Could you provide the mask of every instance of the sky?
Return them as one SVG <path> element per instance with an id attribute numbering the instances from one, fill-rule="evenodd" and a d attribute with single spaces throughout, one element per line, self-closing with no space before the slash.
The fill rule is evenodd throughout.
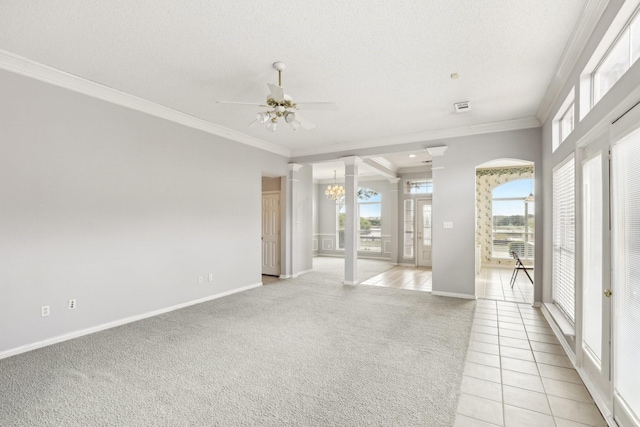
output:
<path id="1" fill-rule="evenodd" d="M 508 198 L 515 197 L 525 199 L 533 190 L 533 179 L 524 179 L 510 182 L 497 187 L 493 191 L 493 198 Z M 494 201 L 493 210 L 493 215 L 524 215 L 524 203 L 517 201 L 506 201 L 502 202 L 498 201 Z M 533 203 L 529 203 L 529 213 L 530 215 L 534 213 L 534 207 Z"/>

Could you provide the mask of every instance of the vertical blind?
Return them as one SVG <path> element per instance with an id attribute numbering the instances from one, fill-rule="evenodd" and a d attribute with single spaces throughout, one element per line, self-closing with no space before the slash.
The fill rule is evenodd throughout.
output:
<path id="1" fill-rule="evenodd" d="M 574 324 L 575 322 L 575 160 L 573 156 L 553 172 L 553 256 L 552 279 L 552 300 Z"/>
<path id="2" fill-rule="evenodd" d="M 613 289 L 615 357 L 614 382 L 617 394 L 621 397 L 636 416 L 640 416 L 640 371 L 638 367 L 638 356 L 640 352 L 640 129 L 623 139 L 612 148 L 613 212 L 612 218 L 613 232 Z"/>

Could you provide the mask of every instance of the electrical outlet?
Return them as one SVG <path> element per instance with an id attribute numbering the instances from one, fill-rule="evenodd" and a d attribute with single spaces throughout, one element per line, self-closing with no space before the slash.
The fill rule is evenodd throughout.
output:
<path id="1" fill-rule="evenodd" d="M 201 284 L 202 284 L 204 280 L 203 277 L 204 276 L 199 276 L 198 279 L 198 283 Z"/>
<path id="2" fill-rule="evenodd" d="M 50 306 L 48 305 L 41 307 L 41 316 L 44 317 L 49 316 L 50 314 Z"/>
<path id="3" fill-rule="evenodd" d="M 76 308 L 76 299 L 70 299 L 68 302 L 68 309 L 71 310 Z"/>
<path id="4" fill-rule="evenodd" d="M 214 276 L 211 272 L 208 277 L 209 282 L 213 282 L 214 278 Z"/>

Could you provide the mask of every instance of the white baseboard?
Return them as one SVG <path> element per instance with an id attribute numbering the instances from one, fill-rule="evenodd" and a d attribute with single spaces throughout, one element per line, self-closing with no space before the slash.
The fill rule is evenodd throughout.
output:
<path id="1" fill-rule="evenodd" d="M 292 277 L 293 278 L 300 277 L 298 276 L 304 275 L 310 273 L 314 271 L 313 269 L 309 269 L 309 270 L 302 271 L 294 274 Z"/>
<path id="2" fill-rule="evenodd" d="M 475 300 L 476 296 L 472 294 L 452 293 L 448 292 L 432 291 L 431 294 L 436 296 L 440 296 L 458 298 L 467 299 L 471 299 Z"/>
<path id="3" fill-rule="evenodd" d="M 294 276 L 288 275 L 280 275 L 279 278 L 282 279 L 289 279 L 293 277 Z"/>
<path id="4" fill-rule="evenodd" d="M 90 334 L 123 325 L 187 307 L 216 299 L 262 286 L 262 282 L 254 284 L 220 293 L 168 307 L 110 322 L 61 335 L 0 352 L 0 359 L 6 358 L 33 350 Z"/>
<path id="5" fill-rule="evenodd" d="M 343 284 L 348 285 L 356 285 L 360 282 L 356 281 L 344 281 Z"/>

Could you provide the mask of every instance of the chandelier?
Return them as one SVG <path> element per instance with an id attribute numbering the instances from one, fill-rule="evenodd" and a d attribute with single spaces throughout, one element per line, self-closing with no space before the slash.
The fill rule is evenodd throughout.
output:
<path id="1" fill-rule="evenodd" d="M 336 202 L 340 201 L 345 196 L 346 192 L 343 186 L 337 184 L 336 174 L 336 170 L 334 170 L 334 186 L 329 185 L 325 191 L 325 195 L 328 200 L 332 200 Z"/>

